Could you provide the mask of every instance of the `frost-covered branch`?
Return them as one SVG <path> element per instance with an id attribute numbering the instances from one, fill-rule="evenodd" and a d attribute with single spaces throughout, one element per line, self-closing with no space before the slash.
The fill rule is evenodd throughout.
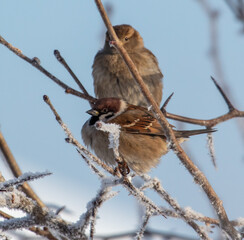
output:
<path id="1" fill-rule="evenodd" d="M 36 223 L 32 217 L 28 216 L 29 217 L 25 217 L 14 219 L 16 218 L 11 218 L 11 219 L 0 222 L 0 229 L 3 231 L 13 230 L 22 229 L 27 229 L 35 225 L 36 225 Z"/>
<path id="2" fill-rule="evenodd" d="M 31 181 L 41 178 L 45 177 L 46 176 L 53 174 L 47 171 L 46 172 L 42 172 L 30 173 L 32 172 L 25 173 L 19 177 L 11 180 L 0 183 L 0 190 L 3 190 L 8 188 L 12 186 L 17 186 L 23 184 L 24 182 Z"/>
<path id="3" fill-rule="evenodd" d="M 155 190 L 159 195 L 164 200 L 169 204 L 182 219 L 197 232 L 201 239 L 209 239 L 205 231 L 200 227 L 190 218 L 188 216 L 185 212 L 179 205 L 176 200 L 173 199 L 163 188 L 159 180 L 155 178 L 150 180 L 149 181 L 150 177 L 145 175 L 144 174 L 144 179 L 148 181 L 146 183 L 142 188 L 142 189 L 149 188 L 151 188 Z"/>
<path id="4" fill-rule="evenodd" d="M 77 151 L 87 164 L 92 170 L 93 172 L 101 178 L 105 178 L 107 176 L 97 168 L 79 149 L 76 149 Z"/>
<path id="5" fill-rule="evenodd" d="M 141 226 L 139 232 L 137 234 L 135 239 L 140 240 L 143 238 L 144 234 L 145 231 L 150 218 L 151 217 L 153 213 L 148 209 L 147 208 L 145 215 L 143 217 Z"/>
<path id="6" fill-rule="evenodd" d="M 90 201 L 87 205 L 87 209 L 86 213 L 82 214 L 79 221 L 78 222 L 74 224 L 73 229 L 76 230 L 77 230 L 84 234 L 85 231 L 89 224 L 90 223 L 91 223 L 91 227 L 90 232 L 91 230 L 91 235 L 92 237 L 94 233 L 96 217 L 98 209 L 104 202 L 117 195 L 117 192 L 113 192 L 111 191 L 112 189 L 111 187 L 107 187 L 104 185 L 102 185 L 95 198 Z"/>
<path id="7" fill-rule="evenodd" d="M 0 193 L 0 207 L 6 207 L 10 209 L 16 209 L 21 210 L 27 214 L 27 217 L 22 218 L 18 218 L 6 220 L 0 223 L 0 229 L 4 230 L 15 229 L 30 228 L 30 230 L 38 232 L 38 229 L 35 229 L 31 226 L 35 225 L 49 228 L 50 230 L 55 231 L 59 234 L 70 239 L 78 240 L 79 239 L 86 239 L 85 235 L 79 232 L 73 232 L 71 224 L 67 223 L 58 216 L 46 208 L 42 208 L 38 205 L 31 199 L 25 196 L 25 194 L 14 188 L 11 192 L 6 192 L 4 191 Z M 50 236 L 48 239 L 56 239 Z M 46 232 L 47 235 L 51 233 Z M 43 230 L 39 230 L 39 232 Z"/>
<path id="8" fill-rule="evenodd" d="M 55 116 L 56 119 L 64 131 L 67 136 L 67 142 L 71 143 L 76 146 L 79 150 L 81 152 L 86 156 L 88 162 L 90 160 L 94 162 L 100 166 L 105 170 L 111 174 L 113 175 L 117 175 L 117 174 L 114 170 L 114 169 L 109 166 L 102 161 L 91 153 L 76 140 L 73 136 L 71 132 L 61 118 L 52 104 L 48 96 L 44 95 L 43 98 L 50 108 Z"/>
<path id="9" fill-rule="evenodd" d="M 207 145 L 209 150 L 209 154 L 211 158 L 213 164 L 215 168 L 217 168 L 216 159 L 215 151 L 214 147 L 213 134 L 209 133 L 207 135 Z"/>

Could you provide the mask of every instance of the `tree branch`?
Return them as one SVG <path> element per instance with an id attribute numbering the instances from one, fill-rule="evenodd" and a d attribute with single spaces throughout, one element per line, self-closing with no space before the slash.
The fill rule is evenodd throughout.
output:
<path id="1" fill-rule="evenodd" d="M 7 47 L 10 50 L 15 54 L 30 64 L 41 72 L 48 77 L 54 82 L 64 89 L 66 90 L 69 89 L 70 91 L 66 93 L 70 93 L 73 94 L 72 90 L 77 93 L 78 91 L 75 90 L 70 87 L 59 79 L 53 75 L 51 73 L 41 66 L 40 61 L 37 57 L 35 57 L 31 59 L 24 55 L 21 50 L 13 46 L 9 43 L 1 36 L 0 37 L 0 43 Z M 95 98 L 94 98 L 88 94 L 83 93 L 79 92 L 79 95 L 75 95 L 90 101 L 94 101 Z M 74 76 L 71 73 L 72 77 Z M 87 93 L 86 89 L 85 92 Z"/>
<path id="2" fill-rule="evenodd" d="M 204 126 L 208 128 L 211 128 L 217 125 L 218 124 L 231 119 L 234 118 L 240 117 L 244 117 L 244 111 L 237 110 L 231 102 L 223 90 L 217 82 L 213 77 L 211 77 L 216 87 L 221 94 L 228 107 L 229 111 L 229 112 L 225 114 L 215 118 L 207 120 L 190 118 L 170 113 L 168 113 L 164 108 L 164 110 L 166 117 L 171 119 L 188 123 Z"/>

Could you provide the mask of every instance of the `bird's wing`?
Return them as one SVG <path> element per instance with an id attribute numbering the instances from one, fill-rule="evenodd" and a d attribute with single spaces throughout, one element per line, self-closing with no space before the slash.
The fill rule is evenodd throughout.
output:
<path id="1" fill-rule="evenodd" d="M 127 111 L 113 119 L 108 122 L 111 123 L 115 123 L 120 125 L 121 126 L 121 130 L 126 132 L 128 133 L 137 134 L 150 135 L 161 136 L 165 136 L 165 135 L 161 126 L 158 122 L 153 116 L 152 114 L 142 107 L 135 106 L 137 107 L 130 106 L 127 110 Z"/>

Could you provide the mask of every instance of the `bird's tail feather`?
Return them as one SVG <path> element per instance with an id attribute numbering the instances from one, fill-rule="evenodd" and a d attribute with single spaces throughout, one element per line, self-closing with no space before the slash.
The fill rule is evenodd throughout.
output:
<path id="1" fill-rule="evenodd" d="M 174 131 L 175 133 L 176 138 L 187 138 L 193 135 L 203 134 L 207 133 L 211 133 L 217 131 L 216 129 L 200 129 L 196 130 L 176 130 Z"/>

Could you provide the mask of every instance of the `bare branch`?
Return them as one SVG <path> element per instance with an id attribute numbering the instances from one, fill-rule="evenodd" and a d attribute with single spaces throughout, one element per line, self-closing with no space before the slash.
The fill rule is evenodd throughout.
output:
<path id="1" fill-rule="evenodd" d="M 242 117 L 244 117 L 244 111 L 237 110 L 233 105 L 223 90 L 217 82 L 212 76 L 211 78 L 224 99 L 229 109 L 229 112 L 225 114 L 215 118 L 207 120 L 190 118 L 182 116 L 169 113 L 165 111 L 165 114 L 167 118 L 173 119 L 175 120 L 184 122 L 198 125 L 205 126 L 208 128 L 211 128 L 215 126 L 220 123 L 224 122 L 233 118 Z"/>
<path id="2" fill-rule="evenodd" d="M 89 95 L 88 93 L 81 82 L 79 80 L 72 70 L 71 69 L 65 60 L 61 55 L 59 51 L 58 50 L 54 50 L 54 54 L 56 58 L 65 68 L 70 74 L 73 78 L 79 87 L 83 92 L 84 94 Z"/>
<path id="3" fill-rule="evenodd" d="M 78 92 L 70 87 L 59 79 L 53 75 L 48 71 L 40 65 L 40 60 L 36 57 L 35 57 L 31 59 L 24 55 L 21 50 L 13 46 L 9 43 L 1 36 L 0 37 L 0 44 L 2 44 L 18 56 L 30 64 L 41 72 L 48 77 L 54 82 L 64 89 L 66 90 L 68 89 L 70 90 L 69 93 L 73 94 L 73 90 L 75 92 Z M 94 98 L 89 95 L 80 92 L 79 91 L 79 95 L 74 94 L 84 99 L 92 101 Z"/>

